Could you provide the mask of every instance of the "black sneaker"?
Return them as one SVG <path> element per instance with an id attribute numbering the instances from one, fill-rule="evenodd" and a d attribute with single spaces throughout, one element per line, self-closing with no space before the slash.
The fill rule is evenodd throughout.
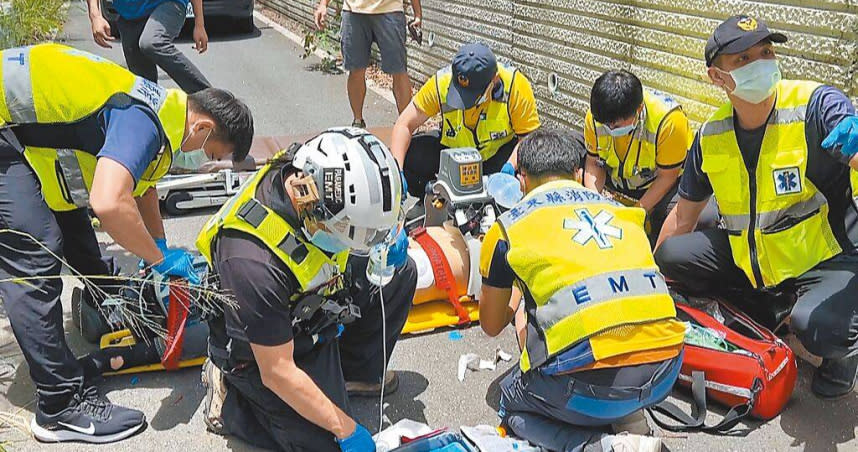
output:
<path id="1" fill-rule="evenodd" d="M 352 124 L 352 127 L 364 129 L 366 129 L 366 122 L 362 119 L 360 120 L 354 120 Z"/>
<path id="2" fill-rule="evenodd" d="M 849 358 L 837 359 L 823 359 L 822 363 L 813 375 L 811 389 L 816 396 L 822 399 L 834 400 L 847 395 L 853 391 L 858 377 L 858 356 L 854 356 Z"/>
<path id="3" fill-rule="evenodd" d="M 54 415 L 48 415 L 37 409 L 36 414 L 31 423 L 31 429 L 36 439 L 45 442 L 79 441 L 91 443 L 109 443 L 118 441 L 126 438 L 141 430 L 145 424 L 145 415 L 140 411 L 126 408 L 112 404 L 107 400 L 99 397 L 95 387 L 90 387 L 81 394 L 76 394 L 66 409 Z"/>

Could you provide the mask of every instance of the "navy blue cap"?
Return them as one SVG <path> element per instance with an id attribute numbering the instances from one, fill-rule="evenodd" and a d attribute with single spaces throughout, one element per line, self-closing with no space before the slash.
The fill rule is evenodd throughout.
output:
<path id="1" fill-rule="evenodd" d="M 729 18 L 719 25 L 707 41 L 704 54 L 707 67 L 711 67 L 716 57 L 722 54 L 734 54 L 742 52 L 762 41 L 767 39 L 776 43 L 782 43 L 787 41 L 787 37 L 781 33 L 771 32 L 763 20 L 744 15 L 737 15 Z"/>
<path id="2" fill-rule="evenodd" d="M 485 91 L 497 73 L 497 61 L 492 51 L 485 45 L 481 43 L 471 43 L 462 46 L 452 60 L 452 78 L 447 97 L 447 105 L 457 109 L 466 109 L 474 106 L 479 98 Z"/>

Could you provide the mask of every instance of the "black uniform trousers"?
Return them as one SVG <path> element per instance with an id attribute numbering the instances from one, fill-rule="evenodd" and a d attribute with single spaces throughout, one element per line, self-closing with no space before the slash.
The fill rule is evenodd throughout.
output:
<path id="1" fill-rule="evenodd" d="M 30 374 L 37 390 L 39 407 L 44 413 L 52 414 L 65 408 L 74 393 L 81 391 L 83 383 L 83 371 L 66 343 L 60 299 L 63 285 L 59 276 L 63 266 L 57 257 L 62 257 L 79 273 L 85 275 L 111 275 L 110 261 L 103 260 L 86 208 L 65 212 L 52 212 L 45 202 L 37 176 L 20 153 L 20 145 L 8 135 L 0 134 L 0 251 L 0 294 L 15 337 L 29 366 Z M 27 278 L 18 281 L 14 278 Z"/>
<path id="2" fill-rule="evenodd" d="M 317 345 L 311 352 L 295 358 L 297 366 L 309 375 L 330 400 L 345 412 L 351 413 L 345 388 L 345 381 L 382 382 L 384 365 L 389 359 L 407 319 L 416 286 L 416 264 L 409 258 L 405 266 L 397 270 L 391 281 L 383 290 L 385 314 L 383 320 L 379 295 L 365 278 L 367 259 L 352 256 L 350 260 L 354 282 L 360 290 L 353 300 L 361 309 L 361 318 L 346 326 L 344 333 L 337 341 Z M 215 365 L 224 371 L 227 387 L 227 395 L 222 412 L 225 434 L 233 435 L 255 446 L 273 450 L 319 452 L 340 450 L 333 434 L 306 420 L 263 384 L 258 367 L 252 363 L 247 363 L 239 368 L 231 368 L 235 364 L 213 349 L 210 342 L 210 355 Z M 382 335 L 382 321 L 386 324 L 386 336 Z M 386 344 L 387 356 L 383 355 L 382 344 Z"/>
<path id="3" fill-rule="evenodd" d="M 855 353 L 858 335 L 858 255 L 854 251 L 846 252 L 820 263 L 799 277 L 785 281 L 771 290 L 755 290 L 746 276 L 734 263 L 726 231 L 719 229 L 709 229 L 673 237 L 665 241 L 655 253 L 656 262 L 664 276 L 675 281 L 691 295 L 715 295 L 723 297 L 769 327 L 773 327 L 771 320 L 772 312 L 785 304 L 783 315 L 790 314 L 790 327 L 808 351 L 823 358 L 836 359 Z"/>

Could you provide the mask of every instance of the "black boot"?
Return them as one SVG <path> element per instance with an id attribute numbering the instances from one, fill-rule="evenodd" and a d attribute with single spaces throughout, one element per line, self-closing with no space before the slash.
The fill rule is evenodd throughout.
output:
<path id="1" fill-rule="evenodd" d="M 813 376 L 811 388 L 814 394 L 818 397 L 822 399 L 832 400 L 841 398 L 851 393 L 855 386 L 858 373 L 858 356 L 838 359 L 823 359 L 822 364 L 816 370 Z"/>

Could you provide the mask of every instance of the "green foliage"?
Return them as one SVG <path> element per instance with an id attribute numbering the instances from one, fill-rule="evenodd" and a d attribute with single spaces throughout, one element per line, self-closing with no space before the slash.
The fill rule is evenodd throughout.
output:
<path id="1" fill-rule="evenodd" d="M 0 0 L 0 49 L 37 43 L 53 39 L 61 28 L 65 20 L 67 11 L 64 0 L 12 0 L 8 4 Z"/>
<path id="2" fill-rule="evenodd" d="M 304 51 L 300 58 L 306 59 L 317 50 L 321 50 L 326 56 L 323 57 L 320 64 L 314 65 L 314 69 L 326 73 L 339 73 L 338 60 L 334 55 L 337 50 L 338 41 L 337 37 L 340 31 L 341 17 L 341 5 L 337 5 L 338 1 L 333 1 L 332 6 L 337 10 L 333 17 L 328 17 L 327 25 L 325 30 L 320 30 L 313 28 L 306 31 L 304 35 L 303 44 Z"/>

